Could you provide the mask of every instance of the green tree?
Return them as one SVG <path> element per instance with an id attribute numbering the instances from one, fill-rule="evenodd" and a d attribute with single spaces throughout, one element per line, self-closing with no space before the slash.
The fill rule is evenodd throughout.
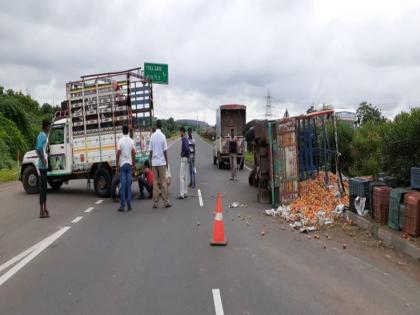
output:
<path id="1" fill-rule="evenodd" d="M 6 118 L 14 122 L 16 126 L 20 131 L 24 137 L 28 145 L 33 142 L 33 133 L 26 112 L 22 108 L 21 103 L 14 97 L 12 93 L 8 91 L 7 95 L 0 95 L 0 111 L 4 116 Z"/>
<path id="2" fill-rule="evenodd" d="M 362 125 L 370 121 L 379 122 L 384 122 L 386 119 L 382 114 L 379 108 L 370 104 L 366 102 L 361 102 L 356 112 L 356 114 L 357 120 L 359 125 Z"/>
<path id="3" fill-rule="evenodd" d="M 390 123 L 384 122 L 379 123 L 375 121 L 369 121 L 360 127 L 355 129 L 351 145 L 351 153 L 353 158 L 353 162 L 350 168 L 350 174 L 354 176 L 361 175 L 376 175 L 382 168 L 382 149 L 384 145 L 384 141 L 383 136 L 390 127 Z"/>
<path id="4" fill-rule="evenodd" d="M 407 112 L 403 112 L 395 117 L 393 123 L 389 124 L 389 128 L 383 134 L 383 145 L 381 150 L 383 162 L 384 170 L 390 174 L 398 178 L 401 185 L 406 185 L 409 183 L 410 175 L 410 168 L 413 166 L 420 166 L 420 108 L 414 108 Z"/>
<path id="5" fill-rule="evenodd" d="M 8 119 L 0 112 L 0 140 L 1 138 L 0 147 L 0 156 L 2 160 L 0 163 L 0 168 L 8 167 L 9 161 L 16 159 L 18 152 L 21 157 L 27 150 L 27 145 L 25 140 L 23 136 L 19 130 L 14 123 L 14 122 Z"/>

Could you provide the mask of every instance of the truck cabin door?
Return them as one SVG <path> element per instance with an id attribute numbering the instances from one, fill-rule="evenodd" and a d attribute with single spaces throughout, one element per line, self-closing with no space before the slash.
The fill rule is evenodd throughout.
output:
<path id="1" fill-rule="evenodd" d="M 49 168 L 48 176 L 55 176 L 66 175 L 71 173 L 71 163 L 69 163 L 69 148 L 68 133 L 68 129 L 66 124 L 61 124 L 57 125 L 53 125 L 49 134 L 49 152 L 48 156 Z"/>

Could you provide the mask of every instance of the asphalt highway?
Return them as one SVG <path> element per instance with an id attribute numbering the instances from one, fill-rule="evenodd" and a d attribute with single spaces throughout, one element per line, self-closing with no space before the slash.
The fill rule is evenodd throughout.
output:
<path id="1" fill-rule="evenodd" d="M 261 214 L 269 206 L 256 203 L 256 191 L 247 184 L 248 170 L 240 171 L 238 182 L 229 182 L 229 170 L 220 170 L 212 164 L 212 149 L 210 145 L 197 137 L 197 186 L 185 200 L 176 200 L 179 190 L 179 163 L 180 141 L 173 142 L 169 150 L 172 174 L 170 197 L 173 207 L 153 209 L 151 199 L 133 201 L 133 212 L 117 212 L 118 205 L 111 200 L 97 198 L 84 181 L 75 181 L 48 195 L 48 202 L 52 218 L 38 219 L 37 195 L 26 195 L 18 182 L 0 185 L 0 314 L 184 314 L 254 314 L 259 315 L 282 314 L 420 314 L 420 276 L 417 269 L 404 269 L 368 248 L 342 248 L 340 240 L 331 240 L 325 250 L 323 240 L 310 240 L 300 234 L 291 231 L 277 219 Z M 222 193 L 225 229 L 228 240 L 227 247 L 213 247 L 209 245 L 214 217 L 215 197 L 218 192 Z M 236 208 L 228 207 L 234 200 L 244 206 Z M 133 184 L 133 193 L 138 193 L 138 186 Z"/>

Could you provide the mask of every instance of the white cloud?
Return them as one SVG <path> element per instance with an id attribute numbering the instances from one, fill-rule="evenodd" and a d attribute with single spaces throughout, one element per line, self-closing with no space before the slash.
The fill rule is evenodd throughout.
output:
<path id="1" fill-rule="evenodd" d="M 0 85 L 29 92 L 41 102 L 65 98 L 65 82 L 76 79 L 83 74 L 124 69 L 140 65 L 145 61 L 169 63 L 170 85 L 155 87 L 156 114 L 163 117 L 198 118 L 214 123 L 216 107 L 224 103 L 238 103 L 248 105 L 248 119 L 264 116 L 265 94 L 269 88 L 273 97 L 273 113 L 280 116 L 286 107 L 292 115 L 301 113 L 313 103 L 332 103 L 349 109 L 366 100 L 379 106 L 390 117 L 400 110 L 420 104 L 420 36 L 420 5 L 419 1 L 357 0 L 350 1 L 324 0 L 192 1 L 187 0 L 169 1 L 160 0 L 126 1 L 49 1 L 37 2 L 3 1 L 0 16 Z"/>

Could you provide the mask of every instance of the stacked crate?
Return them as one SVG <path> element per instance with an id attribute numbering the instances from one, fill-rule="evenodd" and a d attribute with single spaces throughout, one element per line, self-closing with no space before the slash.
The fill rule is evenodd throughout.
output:
<path id="1" fill-rule="evenodd" d="M 404 207 L 405 205 L 404 217 L 403 232 L 404 232 L 414 237 L 420 236 L 420 192 L 408 192 L 404 197 Z"/>
<path id="2" fill-rule="evenodd" d="M 382 186 L 386 186 L 387 185 L 383 182 L 379 181 L 374 181 L 369 183 L 369 198 L 370 202 L 369 206 L 370 206 L 369 208 L 371 216 L 373 217 L 373 210 L 374 204 L 373 191 L 374 187 Z"/>
<path id="3" fill-rule="evenodd" d="M 358 197 L 362 197 L 366 198 L 365 206 L 366 210 L 370 208 L 369 185 L 370 182 L 366 179 L 358 178 L 351 178 L 349 182 L 350 207 L 350 211 L 357 213 L 357 212 L 354 206 L 354 200 Z"/>
<path id="4" fill-rule="evenodd" d="M 388 220 L 389 206 L 389 199 L 391 188 L 387 186 L 378 186 L 373 188 L 373 219 L 377 222 L 384 225 L 387 224 Z"/>
<path id="5" fill-rule="evenodd" d="M 412 167 L 411 170 L 411 188 L 414 189 L 420 189 L 420 167 Z"/>
<path id="6" fill-rule="evenodd" d="M 394 230 L 398 230 L 402 229 L 404 216 L 403 218 L 403 215 L 404 207 L 401 207 L 402 203 L 404 199 L 404 195 L 408 192 L 408 190 L 403 188 L 395 188 L 391 190 L 390 195 L 389 207 L 388 222 L 388 226 Z"/>

